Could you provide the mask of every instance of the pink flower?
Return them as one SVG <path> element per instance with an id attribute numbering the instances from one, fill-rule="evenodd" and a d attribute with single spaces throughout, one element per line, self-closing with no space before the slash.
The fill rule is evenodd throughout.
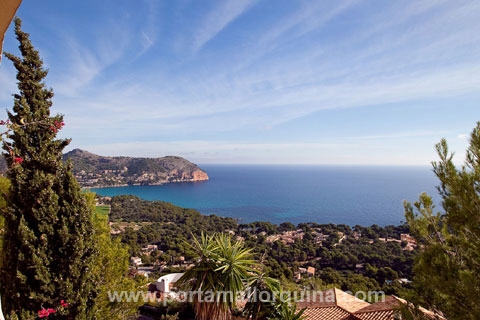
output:
<path id="1" fill-rule="evenodd" d="M 50 308 L 46 309 L 42 308 L 39 312 L 38 310 L 38 317 L 41 318 L 46 318 L 51 314 L 55 313 L 57 311 L 54 309 Z"/>
<path id="2" fill-rule="evenodd" d="M 55 120 L 52 126 L 51 124 L 49 128 L 52 132 L 56 133 L 66 124 L 62 121 Z"/>
<path id="3" fill-rule="evenodd" d="M 13 160 L 14 164 L 21 164 L 23 162 L 23 158 L 21 157 L 16 156 Z"/>
<path id="4" fill-rule="evenodd" d="M 57 129 L 61 129 L 65 124 L 62 120 L 62 122 L 58 121 L 56 121 L 55 120 L 54 125 Z"/>
<path id="5" fill-rule="evenodd" d="M 60 301 L 61 306 L 65 308 L 68 307 L 68 303 L 63 300 Z"/>
<path id="6" fill-rule="evenodd" d="M 38 311 L 38 317 L 40 318 L 44 318 L 48 317 L 50 313 L 49 314 L 48 310 L 44 309 L 40 309 L 42 310 Z"/>

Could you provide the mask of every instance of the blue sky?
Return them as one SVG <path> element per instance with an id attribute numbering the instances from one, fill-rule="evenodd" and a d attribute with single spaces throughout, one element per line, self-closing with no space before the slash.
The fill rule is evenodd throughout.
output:
<path id="1" fill-rule="evenodd" d="M 53 112 L 64 114 L 66 125 L 59 135 L 73 139 L 67 150 L 78 148 L 106 156 L 147 156 L 179 155 L 200 164 L 212 163 L 426 165 L 437 159 L 433 144 L 446 137 L 460 164 L 463 160 L 469 134 L 480 117 L 480 1 L 295 1 L 287 0 L 177 1 L 69 1 L 51 0 L 46 1 L 24 1 L 17 13 L 49 70 L 46 82 L 55 92 Z M 0 107 L 10 110 L 13 104 L 11 96 L 16 90 L 14 70 L 9 60 L 3 59 L 0 68 Z M 11 25 L 4 42 L 5 51 L 17 53 L 17 45 Z"/>

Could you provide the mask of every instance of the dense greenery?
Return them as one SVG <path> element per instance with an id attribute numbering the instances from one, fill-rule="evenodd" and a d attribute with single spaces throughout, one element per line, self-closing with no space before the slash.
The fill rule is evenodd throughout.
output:
<path id="1" fill-rule="evenodd" d="M 462 168 L 457 168 L 453 162 L 453 155 L 449 153 L 447 143 L 444 139 L 436 146 L 440 160 L 433 163 L 433 169 L 440 182 L 438 190 L 442 200 L 443 213 L 435 213 L 432 199 L 426 194 L 421 195 L 419 201 L 414 204 L 415 210 L 409 203 L 405 203 L 406 217 L 414 235 L 423 247 L 415 262 L 415 279 L 416 296 L 411 299 L 420 297 L 420 303 L 443 312 L 449 320 L 462 319 L 480 319 L 480 163 L 480 121 L 471 134 L 466 161 Z"/>
<path id="2" fill-rule="evenodd" d="M 237 225 L 235 219 L 222 218 L 215 215 L 205 216 L 195 210 L 182 208 L 166 202 L 156 201 L 146 201 L 134 196 L 117 196 L 112 199 L 110 219 L 114 228 L 122 225 L 122 222 L 134 222 L 143 223 L 141 229 L 137 231 L 133 228 L 127 226 L 122 236 L 122 241 L 130 246 L 132 255 L 138 255 L 141 247 L 148 244 L 159 244 L 161 250 L 167 253 L 161 257 L 166 261 L 170 261 L 171 257 L 177 257 L 184 254 L 186 250 L 186 240 L 191 240 L 191 234 L 199 236 L 202 231 L 207 233 L 222 232 L 235 229 Z"/>
<path id="3" fill-rule="evenodd" d="M 129 276 L 129 263 L 130 257 L 127 246 L 121 243 L 119 239 L 112 239 L 110 232 L 110 228 L 108 222 L 108 207 L 95 206 L 95 193 L 86 193 L 86 197 L 90 206 L 95 207 L 93 218 L 93 222 L 95 230 L 95 240 L 98 250 L 91 272 L 96 275 L 97 283 L 98 295 L 96 299 L 95 319 L 124 319 L 128 316 L 135 315 L 142 301 L 136 302 L 114 301 L 110 301 L 109 296 L 109 292 L 135 291 L 142 290 L 148 280 L 143 277 L 137 277 L 133 278 Z"/>
<path id="4" fill-rule="evenodd" d="M 2 260 L 1 279 L 9 279 L 2 284 L 1 290 L 3 307 L 8 319 L 29 319 L 35 317 L 41 308 L 51 308 L 64 307 L 67 300 L 68 306 L 64 311 L 72 319 L 92 319 L 97 292 L 94 275 L 90 271 L 93 267 L 96 251 L 91 207 L 87 203 L 73 174 L 70 166 L 62 161 L 62 151 L 69 141 L 56 139 L 57 132 L 64 126 L 62 115 L 50 116 L 53 93 L 52 89 L 47 89 L 43 81 L 47 74 L 39 55 L 30 42 L 29 35 L 21 30 L 21 20 L 15 19 L 15 32 L 20 45 L 21 58 L 11 54 L 5 54 L 8 59 L 12 61 L 17 71 L 17 76 L 19 93 L 14 95 L 13 112 L 8 113 L 9 118 L 7 138 L 2 142 L 8 167 L 7 176 L 11 183 L 10 191 L 6 198 L 8 208 L 4 211 L 5 227 Z M 61 318 L 61 312 L 56 312 L 50 318 Z"/>
<path id="5" fill-rule="evenodd" d="M 316 276 L 312 278 L 305 277 L 300 281 L 301 285 L 320 289 L 331 286 L 335 286 L 345 290 L 355 291 L 360 290 L 383 290 L 388 293 L 399 293 L 403 287 L 395 280 L 399 278 L 411 278 L 415 251 L 404 250 L 406 245 L 400 242 L 400 234 L 409 232 L 407 225 L 381 227 L 376 225 L 369 227 L 327 224 L 303 223 L 296 226 L 288 222 L 277 225 L 266 222 L 255 222 L 247 224 L 237 224 L 234 219 L 215 216 L 205 216 L 194 210 L 181 208 L 165 202 L 142 200 L 134 196 L 119 196 L 111 198 L 111 218 L 114 228 L 118 228 L 123 224 L 127 227 L 118 236 L 131 247 L 131 255 L 140 255 L 142 246 L 149 244 L 157 244 L 164 253 L 142 257 L 148 263 L 158 262 L 166 266 L 165 271 L 179 271 L 168 265 L 179 264 L 179 256 L 184 256 L 187 261 L 192 261 L 192 256 L 189 252 L 185 240 L 192 242 L 191 235 L 199 237 L 202 231 L 208 234 L 215 232 L 229 232 L 244 241 L 246 247 L 253 248 L 255 260 L 262 260 L 265 275 L 274 278 L 283 279 L 284 284 L 293 281 L 294 274 L 300 268 L 310 266 L 316 268 Z M 303 236 L 287 244 L 273 237 L 288 231 L 302 233 Z M 379 238 L 388 238 L 397 240 L 386 242 Z"/>

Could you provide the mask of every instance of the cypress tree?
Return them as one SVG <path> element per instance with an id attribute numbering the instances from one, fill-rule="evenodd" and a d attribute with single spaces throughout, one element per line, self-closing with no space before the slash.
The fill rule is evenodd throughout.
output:
<path id="1" fill-rule="evenodd" d="M 21 30 L 21 21 L 17 18 L 15 22 L 15 33 L 20 46 L 21 58 L 7 52 L 5 56 L 12 61 L 17 71 L 17 81 L 19 92 L 14 95 L 13 112 L 8 112 L 7 133 L 3 143 L 4 154 L 8 167 L 7 176 L 11 182 L 10 193 L 7 200 L 8 209 L 5 215 L 5 229 L 1 275 L 2 304 L 7 318 L 31 319 L 37 317 L 40 310 L 53 309 L 57 311 L 49 315 L 48 319 L 92 319 L 95 296 L 94 277 L 90 271 L 96 253 L 92 220 L 92 210 L 73 175 L 70 163 L 63 162 L 62 157 L 63 150 L 70 141 L 66 139 L 57 139 L 57 134 L 64 124 L 62 115 L 50 116 L 50 110 L 52 103 L 53 91 L 45 85 L 44 80 L 48 71 L 43 68 L 43 62 L 29 39 L 29 35 Z"/>

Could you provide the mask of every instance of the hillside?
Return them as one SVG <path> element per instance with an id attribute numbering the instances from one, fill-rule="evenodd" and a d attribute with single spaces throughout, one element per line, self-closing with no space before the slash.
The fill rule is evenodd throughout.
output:
<path id="1" fill-rule="evenodd" d="M 80 149 L 74 149 L 63 156 L 64 160 L 70 159 L 73 164 L 73 172 L 80 184 L 84 187 L 117 186 L 124 185 L 149 185 L 169 183 L 173 182 L 200 181 L 208 180 L 208 174 L 196 165 L 185 159 L 177 156 L 169 156 L 158 158 L 115 157 L 100 156 Z"/>
<path id="2" fill-rule="evenodd" d="M 201 181 L 208 180 L 208 174 L 196 165 L 185 159 L 177 156 L 169 156 L 158 158 L 113 157 L 100 156 L 80 149 L 75 149 L 63 155 L 64 160 L 70 159 L 73 164 L 73 172 L 82 187 L 97 187 L 110 186 L 133 185 L 147 185 L 162 184 L 174 182 Z M 2 155 L 0 158 L 0 173 L 4 173 L 7 169 L 5 160 Z"/>
<path id="3" fill-rule="evenodd" d="M 135 196 L 123 195 L 119 196 L 100 198 L 102 203 L 110 206 L 109 220 L 112 234 L 128 245 L 131 256 L 141 257 L 144 263 L 160 266 L 163 273 L 182 272 L 191 263 L 192 253 L 186 244 L 192 242 L 192 237 L 199 237 L 203 233 L 211 235 L 216 232 L 227 232 L 244 243 L 246 247 L 251 248 L 256 260 L 261 259 L 266 276 L 298 283 L 302 288 L 308 287 L 316 290 L 320 288 L 311 286 L 333 286 L 353 292 L 383 291 L 387 294 L 403 295 L 404 291 L 409 289 L 409 281 L 413 276 L 413 263 L 417 253 L 416 244 L 407 225 L 381 227 L 377 225 L 366 227 L 357 225 L 353 228 L 347 225 L 303 223 L 297 225 L 287 222 L 278 225 L 260 221 L 240 225 L 235 219 L 213 215 L 202 215 L 197 210 L 183 208 L 161 201 L 146 201 Z M 155 246 L 159 251 L 151 255 L 149 247 Z M 308 274 L 307 269 L 313 270 L 313 274 Z"/>

